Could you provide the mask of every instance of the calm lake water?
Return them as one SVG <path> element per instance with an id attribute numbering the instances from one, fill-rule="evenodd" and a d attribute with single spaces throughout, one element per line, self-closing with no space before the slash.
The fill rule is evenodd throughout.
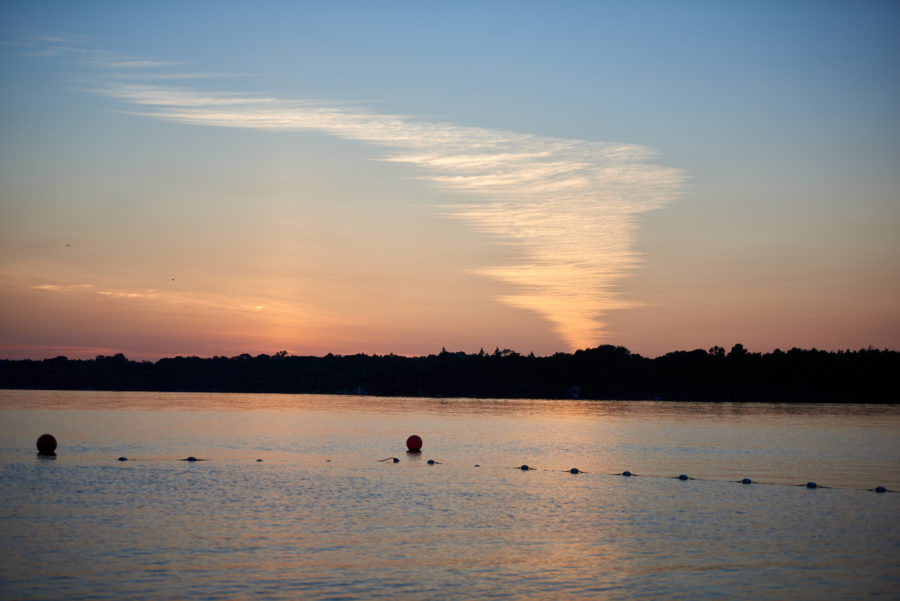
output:
<path id="1" fill-rule="evenodd" d="M 897 599 L 900 592 L 900 494 L 872 492 L 877 485 L 900 491 L 900 406 L 799 405 L 381 398 L 343 396 L 0 391 L 0 599 L 488 599 Z M 56 459 L 37 458 L 34 440 L 47 431 L 60 441 Z M 404 440 L 415 432 L 425 440 L 421 455 L 405 454 Z M 179 461 L 191 455 L 206 461 Z"/>

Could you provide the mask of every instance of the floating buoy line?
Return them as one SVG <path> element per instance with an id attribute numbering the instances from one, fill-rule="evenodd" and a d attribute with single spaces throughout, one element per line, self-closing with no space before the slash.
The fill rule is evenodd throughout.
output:
<path id="1" fill-rule="evenodd" d="M 802 487 L 810 489 L 862 490 L 880 493 L 896 493 L 900 491 L 892 490 L 882 486 L 865 489 L 850 487 L 824 486 L 813 481 L 800 484 L 787 484 L 771 482 L 763 482 L 746 478 L 735 480 L 727 480 L 697 477 L 681 474 L 673 476 L 646 474 L 637 474 L 627 470 L 620 472 L 600 472 L 605 476 L 616 476 L 624 478 L 640 478 L 673 479 L 683 481 L 734 483 L 745 485 L 784 486 Z M 504 469 L 512 469 L 523 472 L 542 471 L 567 473 L 576 475 L 596 473 L 583 470 L 576 467 L 563 470 L 536 467 L 528 464 L 522 464 L 518 466 L 508 466 Z M 401 459 L 394 456 L 376 460 L 376 462 L 397 464 L 401 463 Z M 201 459 L 192 456 L 177 460 L 191 463 L 198 462 L 208 462 L 210 459 Z M 449 465 L 445 462 L 429 459 L 424 462 L 428 465 Z M 130 461 L 127 457 L 119 457 L 116 461 L 123 462 Z M 473 468 L 481 468 L 483 464 L 474 464 Z M 263 459 L 256 458 L 255 463 L 262 463 Z M 325 462 L 332 462 L 328 458 Z M 417 459 L 416 463 L 422 460 Z"/>
<path id="2" fill-rule="evenodd" d="M 676 476 L 664 476 L 643 474 L 639 475 L 627 470 L 622 472 L 604 473 L 602 475 L 617 476 L 628 478 L 633 477 L 667 479 L 676 479 L 682 481 L 690 481 L 732 483 L 747 485 L 754 484 L 772 486 L 790 486 L 803 487 L 811 489 L 862 490 L 879 493 L 898 492 L 894 490 L 890 490 L 883 486 L 877 486 L 873 488 L 865 489 L 850 487 L 823 486 L 813 481 L 796 485 L 757 481 L 746 477 L 738 480 L 724 480 L 689 476 L 685 474 L 680 474 Z M 530 471 L 545 471 L 569 473 L 574 475 L 590 473 L 575 467 L 565 470 L 555 470 L 535 467 L 527 464 L 507 468 L 525 472 Z M 377 461 L 399 463 L 400 459 L 396 457 L 389 457 Z M 426 463 L 430 465 L 439 465 L 443 463 L 429 458 Z M 480 468 L 482 464 L 474 464 L 473 468 Z"/>
<path id="3" fill-rule="evenodd" d="M 603 475 L 627 478 L 635 477 L 676 479 L 682 481 L 694 480 L 698 481 L 727 483 L 732 482 L 744 485 L 756 484 L 774 486 L 795 486 L 810 489 L 863 490 L 878 493 L 894 493 L 899 492 L 880 485 L 873 488 L 863 489 L 848 487 L 841 487 L 823 486 L 813 481 L 794 485 L 754 481 L 747 477 L 737 480 L 725 480 L 693 477 L 686 474 L 680 474 L 676 476 L 664 476 L 643 474 L 639 475 L 627 470 L 621 472 L 605 473 Z M 57 442 L 51 434 L 44 434 L 39 437 L 37 444 L 39 457 L 56 456 Z M 422 439 L 417 435 L 412 435 L 406 441 L 407 453 L 413 456 L 421 455 Z M 525 464 L 512 468 L 523 472 L 534 471 L 560 471 L 574 475 L 589 473 L 574 467 L 567 470 L 554 470 L 538 468 Z M 210 461 L 193 456 L 189 456 L 178 460 L 191 463 Z M 399 464 L 401 460 L 397 457 L 392 457 L 376 460 L 380 463 L 389 462 Z M 426 465 L 443 465 L 444 463 L 429 458 Z M 129 462 L 129 457 L 121 456 L 115 459 L 119 462 Z M 263 458 L 257 458 L 254 462 L 263 463 Z M 474 464 L 474 468 L 480 468 L 482 464 Z M 332 462 L 329 458 L 325 462 Z"/>

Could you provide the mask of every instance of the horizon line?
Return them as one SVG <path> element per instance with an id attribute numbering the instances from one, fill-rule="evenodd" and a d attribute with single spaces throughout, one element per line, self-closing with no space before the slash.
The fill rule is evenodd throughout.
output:
<path id="1" fill-rule="evenodd" d="M 373 358 L 395 357 L 407 359 L 420 359 L 446 355 L 518 357 L 539 359 L 560 356 L 572 356 L 576 354 L 604 349 L 625 350 L 629 356 L 653 359 L 677 353 L 695 353 L 699 351 L 711 355 L 729 356 L 733 354 L 765 356 L 794 351 L 809 352 L 825 352 L 831 354 L 870 352 L 900 353 L 900 349 L 870 346 L 859 348 L 833 348 L 801 347 L 793 346 L 787 349 L 776 347 L 769 351 L 753 351 L 747 348 L 741 343 L 734 343 L 730 349 L 716 345 L 708 348 L 684 348 L 672 350 L 652 357 L 633 352 L 624 345 L 605 344 L 568 351 L 558 351 L 544 355 L 537 355 L 533 352 L 521 353 L 513 349 L 495 347 L 495 351 L 487 351 L 482 347 L 479 352 L 451 351 L 443 347 L 440 352 L 425 354 L 369 353 L 360 351 L 355 353 L 298 354 L 283 350 L 272 353 L 260 353 L 256 355 L 245 353 L 234 355 L 181 355 L 181 354 L 161 356 L 154 360 L 144 359 L 129 359 L 124 352 L 117 352 L 109 355 L 99 354 L 91 358 L 71 358 L 65 355 L 35 358 L 14 358 L 0 357 L 0 362 L 16 362 L 27 361 L 38 362 L 64 359 L 70 361 L 92 361 L 103 358 L 115 358 L 120 356 L 130 362 L 151 363 L 169 359 L 199 359 L 203 360 L 220 359 L 239 359 L 246 356 L 252 359 L 267 358 L 317 358 L 322 359 L 330 357 L 340 358 L 361 356 Z"/>

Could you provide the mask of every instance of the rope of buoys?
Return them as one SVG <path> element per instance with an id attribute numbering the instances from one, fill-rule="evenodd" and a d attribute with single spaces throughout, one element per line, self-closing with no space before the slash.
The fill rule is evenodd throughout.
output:
<path id="1" fill-rule="evenodd" d="M 37 440 L 36 444 L 39 456 L 52 458 L 56 456 L 57 440 L 52 434 L 42 434 Z M 406 439 L 407 453 L 420 453 L 423 442 L 420 436 L 413 434 Z M 683 474 L 673 477 L 680 480 L 697 480 L 715 482 L 723 482 L 720 480 L 696 478 Z M 830 488 L 841 488 L 823 486 L 813 481 L 796 486 L 804 486 L 809 489 Z M 880 485 L 866 490 L 877 493 L 897 492 Z M 515 468 L 521 471 L 533 471 L 537 469 L 525 463 Z M 628 470 L 610 475 L 626 477 L 638 476 Z M 191 456 L 179 460 L 192 463 L 206 460 Z M 400 459 L 396 457 L 390 457 L 376 461 L 398 463 Z M 746 477 L 736 482 L 746 485 L 757 483 Z M 571 474 L 580 474 L 586 472 L 574 467 L 566 471 Z M 443 463 L 430 459 L 426 461 L 428 465 L 439 465 Z M 129 462 L 128 457 L 121 456 L 116 459 L 120 462 Z M 475 464 L 474 467 L 481 468 L 481 464 Z M 263 462 L 263 459 L 259 458 L 255 462 Z"/>
<path id="2" fill-rule="evenodd" d="M 695 480 L 709 482 L 734 482 L 745 485 L 754 484 L 777 486 L 785 484 L 761 482 L 752 480 L 746 477 L 740 480 L 722 480 L 690 477 L 684 473 L 676 476 L 639 475 L 627 470 L 620 472 L 606 474 L 616 476 L 650 478 L 672 478 L 680 480 Z M 824 486 L 812 481 L 802 484 L 785 486 L 798 486 L 813 489 L 862 490 L 878 493 L 894 493 L 899 492 L 879 485 L 873 488 L 863 489 L 848 487 L 840 487 Z M 533 467 L 527 464 L 523 464 L 512 468 L 521 471 L 556 471 Z M 178 460 L 189 462 L 207 461 L 209 460 L 191 456 Z M 580 474 L 589 473 L 574 467 L 563 471 L 572 474 Z M 400 459 L 396 457 L 387 457 L 376 462 L 385 462 L 400 463 Z M 440 465 L 444 463 L 429 458 L 426 463 L 430 465 Z M 129 458 L 123 456 L 116 459 L 121 462 L 129 461 Z M 482 464 L 474 464 L 474 468 L 480 468 Z M 263 462 L 263 459 L 256 459 L 256 462 Z"/>

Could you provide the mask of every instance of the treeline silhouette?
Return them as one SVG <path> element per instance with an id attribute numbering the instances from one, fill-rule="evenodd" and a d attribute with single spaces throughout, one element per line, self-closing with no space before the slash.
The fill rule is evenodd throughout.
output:
<path id="1" fill-rule="evenodd" d="M 728 352 L 723 348 L 675 352 L 649 359 L 619 346 L 605 346 L 544 357 L 524 356 L 508 349 L 472 354 L 442 350 L 439 354 L 419 357 L 364 355 L 291 356 L 283 351 L 270 355 L 201 358 L 197 356 L 166 358 L 154 362 L 129 360 L 122 354 L 96 357 L 92 360 L 71 360 L 64 357 L 40 360 L 0 360 L 0 387 L 50 389 L 361 394 L 390 396 L 568 398 L 590 399 L 759 402 L 823 402 L 900 403 L 900 352 L 871 349 L 832 352 L 798 349 L 761 354 L 749 352 L 739 343 Z"/>

